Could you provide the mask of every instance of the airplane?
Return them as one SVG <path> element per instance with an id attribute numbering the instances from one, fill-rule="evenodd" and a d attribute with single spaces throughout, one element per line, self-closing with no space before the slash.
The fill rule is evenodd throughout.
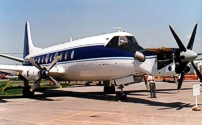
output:
<path id="1" fill-rule="evenodd" d="M 0 56 L 17 61 L 22 62 L 22 65 L 0 65 L 0 71 L 18 75 L 19 79 L 24 80 L 23 95 L 25 97 L 33 97 L 35 88 L 40 85 L 41 79 L 49 79 L 58 87 L 62 87 L 58 81 L 103 81 L 104 85 L 104 93 L 108 94 L 111 93 L 115 93 L 115 85 L 122 91 L 116 93 L 117 99 L 122 100 L 127 99 L 127 95 L 123 92 L 124 85 L 140 82 L 145 74 L 158 75 L 167 76 L 165 75 L 181 74 L 181 76 L 177 89 L 180 90 L 183 80 L 184 75 L 189 69 L 187 63 L 191 62 L 194 67 L 193 60 L 196 59 L 199 54 L 192 51 L 197 25 L 199 23 L 196 24 L 189 43 L 186 49 L 175 33 L 173 29 L 169 26 L 172 33 L 177 42 L 179 48 L 170 49 L 170 51 L 159 49 L 159 52 L 155 52 L 147 50 L 140 46 L 133 35 L 120 29 L 118 32 L 111 33 L 88 37 L 76 40 L 71 40 L 71 42 L 64 43 L 45 48 L 39 48 L 34 46 L 32 41 L 29 22 L 26 22 L 25 26 L 24 43 L 23 58 L 20 58 L 4 54 L 0 54 Z M 35 80 L 34 85 L 30 87 L 29 84 L 29 80 Z M 202 82 L 202 78 L 197 68 L 194 68 L 197 71 L 196 72 Z M 148 86 L 146 82 L 144 83 Z"/>

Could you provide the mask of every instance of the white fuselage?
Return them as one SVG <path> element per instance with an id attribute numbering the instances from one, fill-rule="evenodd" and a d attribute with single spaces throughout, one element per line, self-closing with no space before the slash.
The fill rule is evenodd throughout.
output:
<path id="1" fill-rule="evenodd" d="M 53 67 L 50 72 L 52 76 L 59 80 L 79 80 L 77 81 L 84 80 L 109 80 L 126 76 L 130 74 L 136 74 L 137 71 L 135 69 L 134 60 L 133 56 L 129 56 L 125 57 L 123 53 L 129 53 L 122 50 L 118 50 L 111 48 L 105 48 L 105 44 L 110 41 L 113 36 L 132 36 L 131 34 L 124 32 L 118 32 L 114 33 L 81 39 L 74 41 L 61 44 L 43 49 L 40 51 L 28 55 L 25 59 L 32 58 L 42 66 L 47 66 L 52 62 L 54 55 L 58 55 L 62 58 L 57 63 L 57 65 Z M 38 70 L 32 66 L 28 66 L 32 73 L 34 72 L 38 72 Z M 22 75 L 27 78 L 31 76 L 30 73 L 27 77 L 26 72 Z"/>
<path id="2" fill-rule="evenodd" d="M 32 66 L 28 60 L 28 58 L 33 58 L 37 63 L 43 67 L 49 66 L 53 60 L 54 56 L 59 56 L 61 58 L 53 68 L 49 72 L 51 76 L 58 80 L 65 80 L 70 81 L 74 80 L 78 81 L 111 80 L 131 75 L 141 75 L 145 74 L 162 75 L 171 75 L 176 74 L 174 71 L 175 68 L 173 62 L 160 70 L 157 69 L 157 63 L 155 55 L 151 56 L 146 55 L 146 59 L 144 62 L 140 62 L 134 59 L 134 53 L 122 50 L 115 48 L 109 48 L 105 46 L 110 42 L 111 38 L 112 39 L 116 36 L 134 36 L 126 32 L 118 32 L 96 36 L 90 37 L 69 42 L 61 44 L 35 51 L 25 57 L 24 66 L 17 66 L 13 69 L 19 69 L 17 73 L 19 73 L 23 76 L 28 80 L 36 80 L 39 78 L 38 73 L 39 70 L 34 66 Z"/>

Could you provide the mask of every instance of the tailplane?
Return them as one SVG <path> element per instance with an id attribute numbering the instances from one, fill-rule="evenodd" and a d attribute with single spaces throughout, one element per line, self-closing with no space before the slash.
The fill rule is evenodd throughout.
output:
<path id="1" fill-rule="evenodd" d="M 33 44 L 31 37 L 30 27 L 29 22 L 26 22 L 25 27 L 24 41 L 24 45 L 23 58 L 25 59 L 26 56 L 30 54 L 38 51 L 42 49 L 41 48 L 35 47 Z"/>

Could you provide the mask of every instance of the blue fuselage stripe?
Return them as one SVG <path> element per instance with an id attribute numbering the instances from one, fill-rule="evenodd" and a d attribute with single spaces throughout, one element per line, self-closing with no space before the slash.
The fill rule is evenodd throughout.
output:
<path id="1" fill-rule="evenodd" d="M 31 58 L 35 58 L 33 59 L 40 64 L 46 64 L 51 62 L 56 54 L 57 52 L 57 55 L 61 56 L 61 60 L 58 61 L 58 63 L 62 63 L 70 61 L 74 61 L 78 62 L 80 60 L 94 59 L 108 58 L 118 58 L 126 57 L 124 58 L 130 57 L 134 57 L 134 53 L 118 49 L 112 48 L 108 48 L 103 46 L 105 45 L 93 45 L 95 46 L 90 46 L 74 48 L 74 49 L 63 50 L 55 52 L 47 53 L 48 54 L 39 55 Z M 149 55 L 153 55 L 154 54 L 150 53 L 147 52 L 145 56 Z M 26 65 L 30 65 L 29 61 L 28 61 L 24 64 Z"/>

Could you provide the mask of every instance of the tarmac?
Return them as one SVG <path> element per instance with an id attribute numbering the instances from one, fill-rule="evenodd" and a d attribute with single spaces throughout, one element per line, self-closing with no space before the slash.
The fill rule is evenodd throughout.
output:
<path id="1" fill-rule="evenodd" d="M 200 83 L 197 81 L 184 81 L 181 91 L 178 93 L 176 89 L 177 87 L 175 83 L 167 82 L 156 82 L 157 90 L 157 98 L 150 98 L 150 93 L 146 89 L 144 82 L 139 83 L 126 86 L 124 90 L 128 95 L 127 101 L 117 101 L 115 94 L 103 95 L 103 86 L 97 86 L 93 85 L 91 86 L 77 85 L 65 88 L 59 89 L 55 89 L 42 91 L 36 93 L 36 97 L 33 99 L 22 98 L 22 96 L 14 96 L 0 97 L 0 125 L 202 125 L 202 111 L 192 111 L 192 107 L 194 107 L 195 103 L 195 98 L 193 95 L 193 85 Z M 202 94 L 198 98 L 198 106 L 202 108 Z"/>

